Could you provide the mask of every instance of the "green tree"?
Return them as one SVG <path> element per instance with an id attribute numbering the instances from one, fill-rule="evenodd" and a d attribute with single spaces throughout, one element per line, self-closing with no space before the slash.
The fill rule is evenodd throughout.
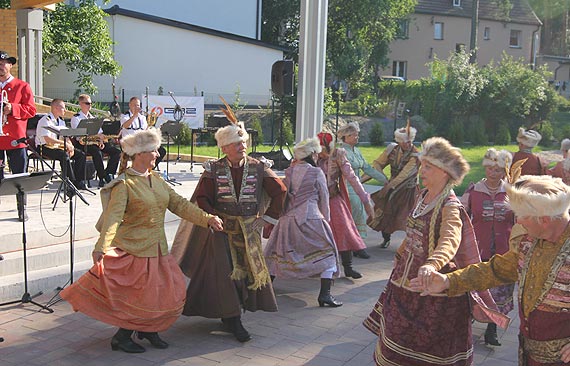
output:
<path id="1" fill-rule="evenodd" d="M 121 68 L 113 57 L 112 46 L 113 42 L 109 35 L 108 26 L 105 20 L 106 14 L 100 7 L 95 4 L 95 0 L 79 0 L 76 6 L 58 3 L 54 12 L 45 12 L 44 19 L 43 44 L 43 58 L 45 70 L 49 72 L 49 68 L 63 63 L 69 72 L 77 72 L 78 76 L 76 83 L 87 92 L 93 94 L 97 89 L 93 82 L 93 76 L 98 75 L 104 75 L 117 76 L 120 72 Z"/>
<path id="2" fill-rule="evenodd" d="M 381 124 L 377 122 L 375 123 L 374 123 L 369 133 L 369 137 L 371 145 L 378 146 L 383 146 L 384 142 L 383 129 Z"/>

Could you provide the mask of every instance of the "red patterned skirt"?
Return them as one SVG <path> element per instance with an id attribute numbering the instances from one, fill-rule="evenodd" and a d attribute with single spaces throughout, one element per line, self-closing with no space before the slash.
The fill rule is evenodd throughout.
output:
<path id="1" fill-rule="evenodd" d="M 159 332 L 168 329 L 178 318 L 181 314 L 184 306 L 186 294 L 186 287 L 185 278 L 174 258 L 170 255 L 154 257 L 137 257 L 117 248 L 111 248 L 104 256 L 102 261 L 96 264 L 85 274 L 74 283 L 61 292 L 61 296 L 72 305 L 73 309 L 108 324 L 127 329 L 148 332 Z"/>
<path id="2" fill-rule="evenodd" d="M 396 286 L 389 282 L 385 290 L 381 295 L 372 312 L 364 322 L 364 326 L 379 337 L 374 354 L 374 358 L 377 365 L 396 366 L 464 366 L 472 364 L 473 354 L 470 307 L 467 295 L 456 297 L 435 297 L 427 296 L 423 297 L 418 294 Z"/>
<path id="3" fill-rule="evenodd" d="M 355 251 L 365 249 L 366 245 L 361 237 L 355 224 L 349 207 L 339 193 L 335 196 L 330 198 L 329 202 L 330 206 L 330 224 L 337 247 L 338 252 L 351 250 Z"/>

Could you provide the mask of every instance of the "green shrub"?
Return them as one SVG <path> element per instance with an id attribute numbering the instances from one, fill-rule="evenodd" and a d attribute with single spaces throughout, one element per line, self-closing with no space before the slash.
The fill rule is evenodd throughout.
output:
<path id="1" fill-rule="evenodd" d="M 257 131 L 256 147 L 258 145 L 263 144 L 264 140 L 264 137 L 260 117 L 256 115 L 253 115 L 251 119 L 251 128 Z"/>
<path id="2" fill-rule="evenodd" d="M 384 142 L 383 129 L 381 124 L 377 122 L 375 123 L 374 123 L 369 133 L 369 138 L 371 145 L 378 146 L 383 146 Z"/>
<path id="3" fill-rule="evenodd" d="M 185 145 L 191 145 L 192 141 L 192 132 L 190 128 L 186 123 L 180 122 L 182 126 L 182 127 L 178 136 L 174 138 L 174 140 L 176 144 Z"/>
<path id="4" fill-rule="evenodd" d="M 511 136 L 510 132 L 506 123 L 500 123 L 498 127 L 497 126 L 497 130 L 495 138 L 494 145 L 507 145 L 511 143 Z"/>
<path id="5" fill-rule="evenodd" d="M 480 118 L 476 117 L 471 117 L 468 122 L 467 131 L 467 140 L 471 142 L 474 146 L 488 145 L 488 137 L 485 130 L 484 122 Z"/>
<path id="6" fill-rule="evenodd" d="M 540 123 L 539 128 L 537 128 L 537 131 L 542 135 L 542 139 L 539 143 L 540 146 L 549 146 L 552 144 L 553 134 L 553 129 L 552 125 L 550 121 L 544 121 Z"/>

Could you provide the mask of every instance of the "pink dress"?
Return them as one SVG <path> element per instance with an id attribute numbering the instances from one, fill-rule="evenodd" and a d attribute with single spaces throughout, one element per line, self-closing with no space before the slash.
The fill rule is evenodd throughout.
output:
<path id="1" fill-rule="evenodd" d="M 329 192 L 330 218 L 330 225 L 333 231 L 334 238 L 339 252 L 352 250 L 354 251 L 365 249 L 366 245 L 359 233 L 352 216 L 349 198 L 343 181 L 348 181 L 363 203 L 368 202 L 371 197 L 364 189 L 346 157 L 346 151 L 342 148 L 337 148 L 332 153 L 328 159 L 319 159 L 319 165 L 325 173 L 327 177 L 327 184 Z"/>

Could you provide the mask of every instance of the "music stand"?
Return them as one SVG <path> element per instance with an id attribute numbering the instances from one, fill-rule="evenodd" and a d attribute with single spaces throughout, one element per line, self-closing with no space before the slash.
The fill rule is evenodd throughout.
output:
<path id="1" fill-rule="evenodd" d="M 177 182 L 169 177 L 169 156 L 170 138 L 178 136 L 182 128 L 182 124 L 180 122 L 172 121 L 168 121 L 164 123 L 160 127 L 162 134 L 167 135 L 167 148 L 166 161 L 167 165 L 165 181 L 166 181 L 172 185 L 181 185 L 181 183 Z"/>
<path id="2" fill-rule="evenodd" d="M 85 156 L 88 156 L 86 151 L 88 143 L 88 137 L 98 135 L 102 129 L 103 119 L 101 118 L 86 118 L 88 119 L 83 119 L 79 121 L 77 128 L 86 128 L 86 135 L 84 135 L 85 139 L 82 149 Z M 84 177 L 87 182 L 87 187 L 90 188 L 90 179 L 87 179 L 87 164 L 84 164 Z M 97 195 L 92 191 L 88 189 L 86 190 L 93 195 Z M 82 137 L 78 138 L 81 139 Z"/>
<path id="3" fill-rule="evenodd" d="M 117 135 L 119 134 L 121 129 L 121 125 L 120 120 L 111 121 L 105 120 L 104 119 L 102 124 L 101 129 L 104 135 Z"/>
<path id="4" fill-rule="evenodd" d="M 5 195 L 11 195 L 16 194 L 23 204 L 18 207 L 23 218 L 25 214 L 25 192 L 37 190 L 45 186 L 52 175 L 51 171 L 40 172 L 29 174 L 25 173 L 8 176 L 0 182 L 0 196 Z M 0 304 L 2 306 L 20 303 L 30 303 L 39 307 L 53 314 L 53 310 L 48 307 L 33 301 L 33 298 L 42 294 L 41 290 L 38 294 L 32 296 L 28 291 L 27 256 L 27 242 L 26 235 L 25 220 L 22 220 L 22 238 L 24 274 L 24 293 L 20 300 L 11 301 Z"/>

